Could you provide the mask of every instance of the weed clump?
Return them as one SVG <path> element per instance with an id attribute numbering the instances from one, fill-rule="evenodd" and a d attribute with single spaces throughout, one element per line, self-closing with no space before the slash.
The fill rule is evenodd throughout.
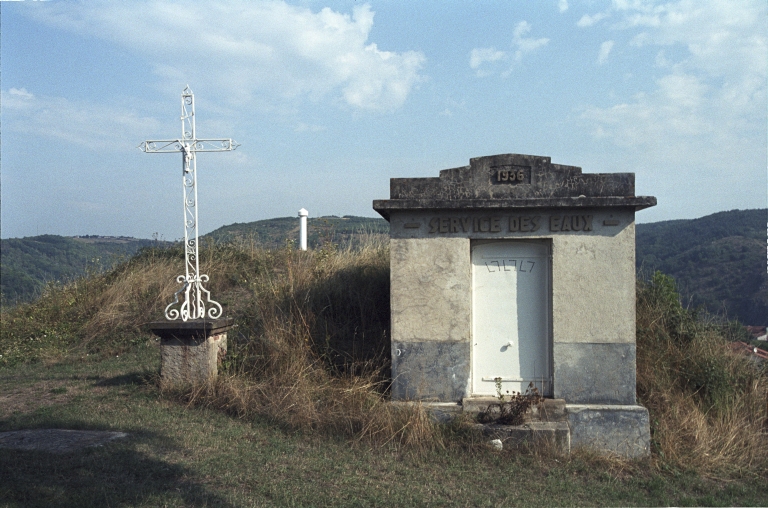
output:
<path id="1" fill-rule="evenodd" d="M 524 421 L 524 417 L 526 413 L 530 408 L 539 404 L 542 400 L 537 387 L 531 382 L 524 393 L 507 391 L 505 396 L 501 391 L 502 387 L 501 382 L 501 378 L 495 378 L 498 403 L 489 404 L 485 411 L 481 411 L 477 416 L 477 422 L 485 424 L 492 423 L 504 425 L 521 425 Z"/>

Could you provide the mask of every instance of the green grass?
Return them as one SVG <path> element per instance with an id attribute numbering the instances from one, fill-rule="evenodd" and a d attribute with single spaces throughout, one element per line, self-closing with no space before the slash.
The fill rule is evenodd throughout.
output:
<path id="1" fill-rule="evenodd" d="M 495 451 L 481 447 L 472 451 L 452 449 L 416 454 L 298 432 L 258 418 L 241 419 L 202 407 L 188 407 L 159 393 L 154 382 L 160 353 L 151 345 L 114 357 L 97 360 L 19 366 L 1 369 L 0 394 L 58 390 L 51 400 L 29 402 L 37 407 L 18 410 L 0 420 L 0 431 L 36 428 L 59 428 L 121 431 L 130 433 L 130 438 L 66 454 L 5 450 L 0 455 L 0 506 L 457 506 L 666 506 L 758 506 L 768 504 L 768 483 L 756 477 L 719 481 L 677 471 L 660 471 L 648 461 L 618 462 L 577 453 L 568 458 Z"/>

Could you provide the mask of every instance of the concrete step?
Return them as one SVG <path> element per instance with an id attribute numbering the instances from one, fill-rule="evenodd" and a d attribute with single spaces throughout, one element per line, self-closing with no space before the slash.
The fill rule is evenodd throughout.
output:
<path id="1" fill-rule="evenodd" d="M 474 424 L 476 428 L 486 436 L 489 440 L 498 439 L 502 441 L 502 446 L 509 449 L 516 449 L 532 446 L 549 451 L 556 454 L 567 455 L 571 448 L 571 435 L 565 408 L 565 401 L 561 399 L 544 399 L 540 405 L 530 410 L 526 416 L 526 420 L 522 425 Z M 459 416 L 463 413 L 476 413 L 486 410 L 489 404 L 499 403 L 496 398 L 473 398 L 464 400 L 462 404 L 452 403 L 409 401 L 393 401 L 392 404 L 406 406 L 418 404 L 424 408 L 435 422 L 446 423 Z"/>
<path id="2" fill-rule="evenodd" d="M 477 424 L 476 426 L 488 439 L 500 439 L 504 448 L 518 449 L 528 447 L 535 447 L 540 450 L 544 450 L 561 455 L 570 454 L 571 442 L 570 430 L 567 422 L 530 422 L 518 426 L 490 424 Z"/>

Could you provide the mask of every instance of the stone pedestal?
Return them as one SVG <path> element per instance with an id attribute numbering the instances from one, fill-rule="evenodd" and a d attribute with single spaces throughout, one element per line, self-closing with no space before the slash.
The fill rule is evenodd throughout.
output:
<path id="1" fill-rule="evenodd" d="M 227 351 L 227 331 L 234 325 L 232 317 L 214 320 L 191 320 L 186 322 L 172 321 L 158 321 L 150 324 L 151 331 L 161 339 L 161 388 L 165 389 L 204 383 L 217 378 L 218 367 Z"/>

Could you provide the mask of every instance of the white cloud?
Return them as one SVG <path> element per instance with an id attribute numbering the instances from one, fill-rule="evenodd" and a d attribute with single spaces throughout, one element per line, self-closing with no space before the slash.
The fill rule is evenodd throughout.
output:
<path id="1" fill-rule="evenodd" d="M 0 92 L 0 101 L 6 130 L 44 136 L 75 144 L 99 151 L 122 151 L 132 149 L 138 144 L 138 140 L 145 139 L 146 134 L 158 130 L 159 122 L 152 118 L 137 116 L 131 109 L 100 106 L 87 103 L 74 102 L 60 97 L 37 96 L 24 89 L 11 88 L 7 91 Z M 126 144 L 123 140 L 136 140 L 136 144 Z"/>
<path id="2" fill-rule="evenodd" d="M 606 61 L 614 45 L 614 40 L 609 40 L 602 43 L 600 48 L 597 61 L 598 65 L 603 65 Z"/>
<path id="3" fill-rule="evenodd" d="M 24 88 L 18 89 L 14 88 L 10 88 L 8 93 L 12 96 L 19 98 L 22 100 L 30 100 L 34 98 L 34 95 L 30 93 Z"/>
<path id="4" fill-rule="evenodd" d="M 655 88 L 637 95 L 631 100 L 605 108 L 593 107 L 585 109 L 581 117 L 591 124 L 593 134 L 624 146 L 646 147 L 655 143 L 662 145 L 690 145 L 692 153 L 710 153 L 716 145 L 725 150 L 748 143 L 764 145 L 765 140 L 755 133 L 765 132 L 766 84 L 768 57 L 768 44 L 765 31 L 766 5 L 762 0 L 733 2 L 722 0 L 680 0 L 659 5 L 637 0 L 632 2 L 614 1 L 612 14 L 620 18 L 613 29 L 627 32 L 636 47 L 659 46 L 655 61 L 657 68 L 666 73 L 655 80 Z M 599 63 L 605 48 L 604 42 L 600 52 Z"/>
<path id="5" fill-rule="evenodd" d="M 507 53 L 492 48 L 475 48 L 471 50 L 469 66 L 476 71 L 478 76 L 482 77 L 490 74 L 490 72 L 478 68 L 483 64 L 497 61 L 505 57 Z"/>
<path id="6" fill-rule="evenodd" d="M 517 47 L 515 54 L 515 60 L 520 61 L 524 55 L 533 51 L 545 45 L 549 42 L 549 38 L 541 38 L 537 39 L 525 37 L 531 30 L 531 26 L 527 21 L 522 21 L 517 24 L 513 32 L 513 45 Z"/>
<path id="7" fill-rule="evenodd" d="M 610 14 L 603 12 L 605 13 L 599 13 L 592 15 L 583 15 L 577 23 L 577 26 L 583 28 L 592 26 L 597 23 L 603 19 L 607 18 Z"/>
<path id="8" fill-rule="evenodd" d="M 507 62 L 507 66 L 512 59 L 512 65 L 501 75 L 507 77 L 514 69 L 516 64 L 522 61 L 524 56 L 544 46 L 549 42 L 549 38 L 535 38 L 527 37 L 531 30 L 531 25 L 526 21 L 521 21 L 514 27 L 512 35 L 512 46 L 513 52 L 509 53 L 492 47 L 484 48 L 475 48 L 471 50 L 469 62 L 470 67 L 476 71 L 477 76 L 482 77 L 487 76 L 493 73 L 482 66 L 486 64 L 501 61 Z"/>
<path id="9" fill-rule="evenodd" d="M 568 2 L 567 0 L 559 0 L 558 3 L 558 8 L 560 13 L 566 12 L 567 11 L 569 7 Z"/>
<path id="10" fill-rule="evenodd" d="M 636 46 L 655 45 L 665 47 L 681 45 L 688 50 L 687 59 L 678 62 L 688 68 L 704 72 L 712 76 L 751 74 L 766 75 L 768 46 L 765 29 L 765 19 L 768 14 L 765 3 L 759 0 L 734 2 L 717 0 L 691 2 L 687 0 L 682 0 L 655 8 L 652 21 L 636 22 L 637 13 L 630 11 L 626 12 L 626 18 L 633 23 L 629 28 L 640 26 L 643 31 L 634 37 L 633 41 Z"/>
<path id="11" fill-rule="evenodd" d="M 628 147 L 644 147 L 668 144 L 676 140 L 713 133 L 717 130 L 713 124 L 707 110 L 702 107 L 706 102 L 707 86 L 694 76 L 682 74 L 667 75 L 657 81 L 657 90 L 651 94 L 639 93 L 630 102 L 618 104 L 608 108 L 591 107 L 582 112 L 582 118 L 593 122 L 593 135 L 598 138 L 608 138 L 618 145 Z"/>
<path id="12" fill-rule="evenodd" d="M 155 73 L 175 88 L 182 79 L 200 87 L 201 83 L 227 91 L 233 102 L 248 101 L 258 95 L 262 101 L 265 94 L 276 100 L 290 100 L 305 97 L 315 101 L 330 95 L 350 107 L 371 110 L 392 110 L 401 107 L 413 88 L 422 79 L 419 72 L 425 60 L 424 54 L 415 51 L 393 52 L 382 50 L 368 39 L 373 23 L 374 13 L 367 4 L 354 7 L 351 16 L 325 8 L 318 12 L 279 1 L 187 2 L 172 1 L 53 3 L 34 11 L 41 21 L 70 31 L 90 33 L 137 51 L 153 64 Z"/>
<path id="13" fill-rule="evenodd" d="M 704 101 L 707 93 L 707 86 L 698 78 L 692 75 L 678 74 L 672 74 L 660 78 L 657 82 L 661 96 L 666 98 L 669 104 L 681 108 L 692 110 L 698 109 Z"/>

